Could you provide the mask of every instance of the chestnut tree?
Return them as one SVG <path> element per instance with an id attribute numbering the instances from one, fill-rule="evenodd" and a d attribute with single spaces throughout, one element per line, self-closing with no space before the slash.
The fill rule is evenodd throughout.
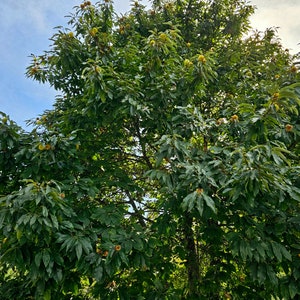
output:
<path id="1" fill-rule="evenodd" d="M 248 22 L 255 9 L 245 0 L 194 0 L 152 1 L 151 9 L 136 1 L 128 13 L 120 15 L 115 14 L 112 0 L 104 0 L 93 5 L 89 0 L 75 8 L 69 19 L 69 28 L 58 27 L 49 50 L 33 58 L 26 75 L 40 82 L 47 82 L 58 91 L 54 106 L 32 122 L 34 129 L 26 133 L 3 113 L 0 128 L 0 243 L 0 289 L 3 299 L 133 299 L 291 299 L 300 296 L 300 220 L 299 137 L 300 79 L 297 64 L 298 56 L 290 54 L 281 44 L 274 29 L 270 28 L 263 32 L 253 31 Z"/>

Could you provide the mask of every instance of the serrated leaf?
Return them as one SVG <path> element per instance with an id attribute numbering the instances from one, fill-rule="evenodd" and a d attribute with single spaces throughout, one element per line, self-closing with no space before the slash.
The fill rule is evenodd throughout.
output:
<path id="1" fill-rule="evenodd" d="M 29 221 L 30 223 L 31 216 L 28 214 L 27 214 L 24 216 L 23 223 L 25 226 Z"/>
<path id="2" fill-rule="evenodd" d="M 34 260 L 37 267 L 39 268 L 42 258 L 43 253 L 41 252 L 40 252 L 36 254 Z"/>
<path id="3" fill-rule="evenodd" d="M 52 223 L 49 218 L 44 218 L 43 220 L 44 224 L 48 227 L 52 227 Z"/>
<path id="4" fill-rule="evenodd" d="M 281 159 L 276 153 L 272 153 L 272 156 L 276 164 L 278 165 L 282 164 L 282 160 Z"/>
<path id="5" fill-rule="evenodd" d="M 216 209 L 215 204 L 213 199 L 204 193 L 201 194 L 201 195 L 205 201 L 206 205 L 215 213 L 216 213 Z"/>
<path id="6" fill-rule="evenodd" d="M 49 265 L 50 259 L 50 255 L 48 251 L 44 251 L 42 254 L 42 259 L 45 267 L 47 267 Z"/>
<path id="7" fill-rule="evenodd" d="M 81 241 L 82 247 L 85 253 L 88 254 L 93 250 L 93 248 L 91 244 L 89 239 L 87 238 L 83 238 L 85 239 L 81 239 Z"/>
<path id="8" fill-rule="evenodd" d="M 300 194 L 297 192 L 293 190 L 289 190 L 287 191 L 291 198 L 299 202 L 300 202 Z"/>
<path id="9" fill-rule="evenodd" d="M 181 206 L 184 211 L 186 211 L 190 212 L 194 207 L 195 201 L 197 198 L 197 192 L 193 192 L 189 194 L 184 198 L 182 203 Z"/>
<path id="10" fill-rule="evenodd" d="M 67 236 L 68 235 L 57 233 L 56 238 L 57 236 L 56 242 L 59 243 L 60 243 L 66 240 Z"/>
<path id="11" fill-rule="evenodd" d="M 203 199 L 202 197 L 200 198 L 196 201 L 196 207 L 201 217 L 203 214 L 204 204 Z"/>
<path id="12" fill-rule="evenodd" d="M 278 284 L 278 280 L 274 271 L 271 266 L 267 265 L 266 268 L 267 273 L 268 277 L 269 278 L 271 283 L 275 286 Z"/>
<path id="13" fill-rule="evenodd" d="M 280 249 L 279 244 L 278 244 L 274 242 L 271 243 L 271 244 L 273 252 L 278 261 L 281 262 L 282 260 L 282 255 Z"/>
<path id="14" fill-rule="evenodd" d="M 260 256 L 264 261 L 266 256 L 265 255 L 265 251 L 261 245 L 259 244 L 256 245 L 256 250 L 257 250 Z"/>
<path id="15" fill-rule="evenodd" d="M 48 215 L 48 209 L 44 206 L 42 206 L 42 215 L 45 217 L 49 216 Z"/>
<path id="16" fill-rule="evenodd" d="M 266 277 L 266 269 L 264 265 L 258 265 L 257 272 L 257 278 L 259 283 L 261 284 L 265 281 Z"/>
<path id="17" fill-rule="evenodd" d="M 287 260 L 292 261 L 292 257 L 291 255 L 283 245 L 280 245 L 280 250 L 282 254 Z"/>
<path id="18" fill-rule="evenodd" d="M 72 230 L 74 229 L 74 224 L 69 221 L 64 221 L 63 220 L 62 225 L 65 229 Z"/>
<path id="19" fill-rule="evenodd" d="M 72 237 L 67 237 L 66 235 L 66 238 L 61 246 L 61 250 L 62 249 L 66 248 L 66 251 L 70 251 L 69 250 L 74 247 L 75 241 Z"/>
<path id="20" fill-rule="evenodd" d="M 79 261 L 82 255 L 82 243 L 81 245 L 80 241 L 78 241 L 75 247 L 76 256 Z"/>
<path id="21" fill-rule="evenodd" d="M 31 226 L 35 223 L 37 218 L 36 215 L 33 215 L 30 220 L 30 224 L 29 222 L 30 226 Z"/>
<path id="22" fill-rule="evenodd" d="M 120 257 L 123 263 L 125 263 L 128 267 L 129 261 L 129 260 L 127 256 L 124 252 L 125 251 L 120 251 L 119 254 Z"/>
<path id="23" fill-rule="evenodd" d="M 56 253 L 54 256 L 54 260 L 58 265 L 63 266 L 64 266 L 65 263 L 63 257 Z"/>
<path id="24" fill-rule="evenodd" d="M 58 229 L 59 226 L 58 221 L 56 217 L 56 216 L 51 214 L 50 217 L 52 221 L 53 227 L 57 229 Z"/>
<path id="25" fill-rule="evenodd" d="M 249 246 L 248 245 L 244 240 L 241 240 L 240 243 L 239 248 L 240 254 L 243 260 L 246 260 L 247 256 L 247 249 L 245 249 Z"/>
<path id="26" fill-rule="evenodd" d="M 155 166 L 158 167 L 159 167 L 161 163 L 166 155 L 166 153 L 162 152 L 160 152 L 157 156 Z"/>
<path id="27" fill-rule="evenodd" d="M 37 206 L 40 202 L 41 202 L 42 198 L 40 194 L 36 195 L 35 201 Z"/>
<path id="28" fill-rule="evenodd" d="M 252 263 L 251 265 L 250 263 L 249 271 L 250 269 L 250 273 L 253 279 L 256 280 L 257 278 L 257 268 L 258 270 L 257 265 L 257 263 Z"/>

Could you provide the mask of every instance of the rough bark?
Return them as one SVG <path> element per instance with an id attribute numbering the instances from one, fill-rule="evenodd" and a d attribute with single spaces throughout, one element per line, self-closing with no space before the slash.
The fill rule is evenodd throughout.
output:
<path id="1" fill-rule="evenodd" d="M 186 264 L 188 279 L 188 299 L 197 299 L 200 295 L 199 287 L 200 279 L 199 256 L 197 252 L 196 242 L 195 241 L 193 227 L 193 218 L 186 214 L 184 217 L 183 229 L 184 233 L 184 238 L 187 256 L 186 260 Z"/>

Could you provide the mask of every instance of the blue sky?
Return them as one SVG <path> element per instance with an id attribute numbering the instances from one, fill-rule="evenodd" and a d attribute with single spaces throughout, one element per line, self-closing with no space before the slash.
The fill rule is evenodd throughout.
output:
<path id="1" fill-rule="evenodd" d="M 25 128 L 25 120 L 32 119 L 43 113 L 46 108 L 50 110 L 55 98 L 56 92 L 47 85 L 43 85 L 26 78 L 24 74 L 26 69 L 30 62 L 29 55 L 32 53 L 38 55 L 43 53 L 43 51 L 49 49 L 50 42 L 49 39 L 55 32 L 54 27 L 61 25 L 66 26 L 67 20 L 64 16 L 69 14 L 74 6 L 83 3 L 79 0 L 6 0 L 1 2 L 0 20 L 0 110 L 6 113 L 21 126 Z M 250 2 L 257 6 L 257 10 L 255 15 L 252 19 L 252 27 L 262 30 L 268 27 L 276 26 L 280 27 L 278 32 L 285 47 L 292 49 L 293 53 L 300 51 L 300 29 L 300 0 L 254 0 Z M 115 7 L 118 12 L 124 12 L 128 10 L 130 6 L 130 0 L 114 0 Z"/>

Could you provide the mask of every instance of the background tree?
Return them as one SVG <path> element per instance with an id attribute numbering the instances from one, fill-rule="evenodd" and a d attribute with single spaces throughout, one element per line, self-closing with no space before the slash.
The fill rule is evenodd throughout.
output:
<path id="1" fill-rule="evenodd" d="M 253 299 L 294 298 L 300 294 L 299 285 L 300 246 L 299 239 L 299 119 L 300 87 L 296 58 L 281 46 L 274 29 L 249 34 L 249 18 L 254 9 L 245 1 L 236 0 L 220 1 L 154 1 L 150 10 L 134 1 L 131 10 L 123 16 L 115 15 L 111 1 L 107 0 L 92 5 L 88 0 L 76 8 L 69 21 L 70 29 L 60 28 L 52 38 L 52 47 L 42 55 L 34 56 L 26 74 L 40 82 L 49 82 L 59 93 L 53 108 L 34 121 L 35 128 L 29 133 L 24 132 L 3 113 L 1 128 L 1 206 L 0 213 L 2 298 L 24 299 L 32 297 L 39 299 L 168 299 Z"/>

